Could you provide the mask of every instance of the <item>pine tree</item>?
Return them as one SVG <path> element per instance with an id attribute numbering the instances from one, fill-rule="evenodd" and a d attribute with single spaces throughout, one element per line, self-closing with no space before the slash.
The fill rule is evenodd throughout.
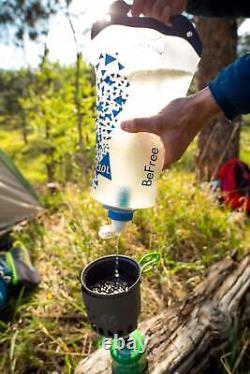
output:
<path id="1" fill-rule="evenodd" d="M 200 17 L 197 24 L 198 30 L 204 45 L 204 53 L 199 67 L 198 78 L 198 88 L 201 89 L 212 79 L 213 79 L 222 68 L 231 63 L 236 59 L 237 38 L 237 26 L 235 20 L 228 20 L 217 18 L 204 18 Z M 239 119 L 231 123 L 221 114 L 217 119 L 208 124 L 200 133 L 198 143 L 198 152 L 196 160 L 198 179 L 207 181 L 214 178 L 221 164 L 225 161 L 234 157 L 238 157 L 239 153 L 240 125 Z"/>

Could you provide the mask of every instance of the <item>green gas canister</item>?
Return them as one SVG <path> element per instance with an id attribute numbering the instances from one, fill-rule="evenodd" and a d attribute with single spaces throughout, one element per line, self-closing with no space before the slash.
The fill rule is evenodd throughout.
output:
<path id="1" fill-rule="evenodd" d="M 148 373 L 148 365 L 145 350 L 146 346 L 145 341 L 145 337 L 137 329 L 126 338 L 120 339 L 113 339 L 111 348 L 112 366 L 112 374 L 144 374 Z"/>

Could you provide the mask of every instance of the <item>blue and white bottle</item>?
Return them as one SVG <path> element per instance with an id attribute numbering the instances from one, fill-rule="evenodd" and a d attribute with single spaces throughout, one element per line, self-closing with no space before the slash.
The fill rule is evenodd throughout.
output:
<path id="1" fill-rule="evenodd" d="M 108 215 L 112 221 L 111 232 L 121 232 L 126 222 L 132 219 L 134 210 L 154 206 L 156 194 L 157 179 L 163 167 L 164 161 L 164 148 L 161 140 L 158 136 L 147 133 L 127 133 L 119 127 L 123 120 L 141 117 L 148 117 L 156 114 L 173 99 L 186 95 L 200 58 L 201 46 L 198 36 L 192 24 L 183 16 L 176 17 L 171 28 L 151 18 L 120 16 L 116 15 L 105 21 L 96 23 L 92 30 L 92 61 L 95 66 L 96 75 L 97 97 L 96 144 L 96 173 L 93 183 L 92 193 L 95 199 L 103 204 L 108 210 Z M 103 237 L 107 231 L 103 230 Z"/>

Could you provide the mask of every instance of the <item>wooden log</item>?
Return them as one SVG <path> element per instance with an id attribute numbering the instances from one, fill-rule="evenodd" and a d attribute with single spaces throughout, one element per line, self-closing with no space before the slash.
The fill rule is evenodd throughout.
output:
<path id="1" fill-rule="evenodd" d="M 171 373 L 180 374 L 201 374 L 207 367 L 211 360 L 219 357 L 230 342 L 232 329 L 241 322 L 249 323 L 250 299 L 250 251 L 239 263 L 234 256 L 224 259 L 211 267 L 205 280 L 196 287 L 190 296 L 183 301 L 179 307 L 167 309 L 159 315 L 141 323 L 139 328 L 149 339 L 147 347 L 147 355 L 149 363 L 149 374 Z M 101 348 L 80 363 L 76 369 L 75 374 L 111 374 L 111 365 L 109 352 Z"/>

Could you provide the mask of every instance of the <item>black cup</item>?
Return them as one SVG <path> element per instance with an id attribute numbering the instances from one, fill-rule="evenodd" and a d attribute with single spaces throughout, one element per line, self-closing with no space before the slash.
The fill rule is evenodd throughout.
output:
<path id="1" fill-rule="evenodd" d="M 128 287 L 128 291 L 117 294 L 109 294 L 105 295 L 96 293 L 91 290 L 94 284 L 103 280 L 112 278 L 114 276 L 116 267 L 116 255 L 111 255 L 100 258 L 90 264 L 82 271 L 81 276 L 82 293 L 87 312 L 88 318 L 94 330 L 103 336 L 108 337 L 114 337 L 115 334 L 121 337 L 127 336 L 137 328 L 138 320 L 140 312 L 140 286 L 141 272 L 140 265 L 130 257 L 118 255 L 118 267 L 120 279 L 126 281 Z"/>

